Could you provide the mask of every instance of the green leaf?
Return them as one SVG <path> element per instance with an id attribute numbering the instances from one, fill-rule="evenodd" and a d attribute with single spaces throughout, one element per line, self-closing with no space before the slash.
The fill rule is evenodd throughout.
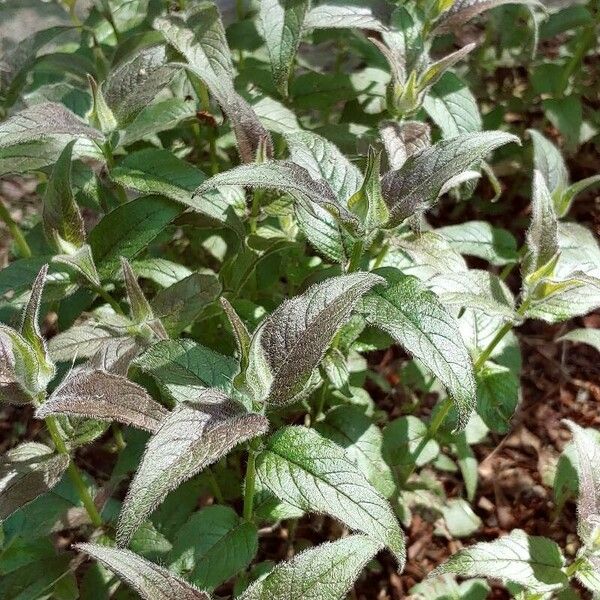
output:
<path id="1" fill-rule="evenodd" d="M 312 132 L 304 131 L 298 131 L 284 136 L 290 152 L 290 157 L 293 162 L 305 169 L 314 180 L 322 180 L 328 184 L 340 204 L 345 205 L 349 198 L 360 189 L 363 178 L 358 168 L 345 157 L 336 146 L 325 138 Z"/>
<path id="2" fill-rule="evenodd" d="M 267 431 L 269 423 L 264 416 L 245 412 L 241 407 L 216 390 L 210 389 L 198 394 L 193 404 L 181 403 L 164 419 L 160 428 L 150 440 L 122 507 L 117 532 L 117 543 L 121 546 L 127 545 L 134 533 L 170 491 L 228 453 L 235 446 Z"/>
<path id="3" fill-rule="evenodd" d="M 456 320 L 447 312 L 434 293 L 425 288 L 415 277 L 402 275 L 398 270 L 385 269 L 380 272 L 388 277 L 390 284 L 388 288 L 379 288 L 364 298 L 362 310 L 368 322 L 386 332 L 428 367 L 447 388 L 457 408 L 460 428 L 465 427 L 476 405 L 476 391 L 472 360 L 459 332 Z"/>
<path id="4" fill-rule="evenodd" d="M 161 287 L 168 287 L 190 275 L 193 272 L 186 266 L 170 260 L 158 257 L 152 257 L 147 259 L 137 260 L 132 265 L 135 272 L 140 278 L 147 279 L 155 283 Z"/>
<path id="5" fill-rule="evenodd" d="M 46 188 L 43 203 L 42 217 L 45 232 L 48 238 L 60 252 L 72 252 L 82 246 L 85 242 L 85 231 L 83 219 L 74 198 L 71 181 L 71 170 L 72 152 L 75 141 L 70 141 L 56 162 Z"/>
<path id="6" fill-rule="evenodd" d="M 559 149 L 550 141 L 537 131 L 529 128 L 528 132 L 533 142 L 533 153 L 534 167 L 542 176 L 546 184 L 548 190 L 553 197 L 556 194 L 561 195 L 569 183 L 569 176 L 567 168 Z"/>
<path id="7" fill-rule="evenodd" d="M 464 134 L 449 140 L 443 140 L 407 160 L 401 169 L 389 172 L 382 177 L 382 191 L 391 215 L 389 226 L 397 225 L 407 218 L 430 207 L 453 179 L 461 175 L 497 147 L 513 142 L 520 142 L 516 136 L 497 131 Z"/>
<path id="8" fill-rule="evenodd" d="M 263 578 L 259 579 L 240 596 L 240 600 L 282 600 L 286 598 L 302 598 L 308 600 L 342 600 L 346 596 L 360 572 L 378 551 L 378 545 L 370 539 L 360 535 L 354 535 L 332 543 L 326 543 L 302 552 L 288 562 L 280 563 Z"/>
<path id="9" fill-rule="evenodd" d="M 51 357 L 54 362 L 69 362 L 79 359 L 90 358 L 107 343 L 115 338 L 116 333 L 97 324 L 91 322 L 74 326 L 63 332 L 59 333 L 50 339 L 48 343 L 48 350 Z"/>
<path id="10" fill-rule="evenodd" d="M 558 222 L 550 194 L 541 173 L 536 170 L 533 177 L 532 200 L 532 212 L 531 221 L 526 238 L 527 252 L 523 260 L 523 272 L 526 277 L 532 276 L 537 272 L 548 267 L 555 258 L 559 250 L 558 231 Z"/>
<path id="11" fill-rule="evenodd" d="M 176 49 L 188 61 L 184 66 L 204 82 L 230 121 L 236 137 L 240 156 L 243 162 L 250 163 L 255 160 L 257 150 L 261 145 L 265 145 L 267 155 L 272 156 L 272 144 L 270 136 L 247 101 L 236 92 L 233 85 L 234 71 L 229 48 L 225 36 L 225 31 L 216 7 L 211 1 L 197 6 L 191 12 L 186 23 L 178 17 L 162 18 L 155 19 L 154 27 L 162 33 L 168 43 Z"/>
<path id="12" fill-rule="evenodd" d="M 457 27 L 465 23 L 481 13 L 498 6 L 509 4 L 522 4 L 540 8 L 545 11 L 544 5 L 536 0 L 455 0 L 450 9 L 443 13 L 439 20 L 434 33 L 438 34 L 451 32 Z"/>
<path id="13" fill-rule="evenodd" d="M 311 8 L 306 18 L 304 25 L 306 29 L 341 28 L 353 28 L 384 31 L 389 20 L 389 4 L 378 0 L 327 0 Z"/>
<path id="14" fill-rule="evenodd" d="M 7 52 L 3 52 L 2 62 L 0 70 L 0 95 L 2 105 L 8 109 L 17 99 L 20 92 L 27 81 L 27 75 L 35 63 L 38 52 L 62 33 L 69 31 L 72 27 L 60 26 L 54 26 L 36 32 L 25 37 Z"/>
<path id="15" fill-rule="evenodd" d="M 418 121 L 407 121 L 400 123 L 393 121 L 383 121 L 379 128 L 381 137 L 385 147 L 388 159 L 389 167 L 394 170 L 400 169 L 406 161 L 408 157 L 418 153 L 431 145 L 431 134 L 429 125 Z"/>
<path id="16" fill-rule="evenodd" d="M 168 131 L 180 125 L 185 121 L 195 119 L 196 115 L 195 102 L 181 98 L 169 98 L 151 105 L 144 108 L 137 116 L 134 121 L 125 127 L 123 138 L 121 143 L 124 145 L 129 145 L 164 131 Z"/>
<path id="17" fill-rule="evenodd" d="M 488 261 L 493 265 L 501 266 L 518 261 L 517 243 L 513 235 L 505 229 L 495 227 L 484 221 L 469 221 L 456 225 L 449 225 L 435 230 L 449 241 L 451 246 L 460 253 L 481 258 Z"/>
<path id="18" fill-rule="evenodd" d="M 578 328 L 580 329 L 575 329 L 560 337 L 557 341 L 567 341 L 587 344 L 593 347 L 600 352 L 600 331 L 595 329 L 587 328 Z"/>
<path id="19" fill-rule="evenodd" d="M 459 551 L 432 572 L 430 578 L 446 573 L 455 573 L 464 577 L 481 576 L 510 581 L 525 586 L 528 591 L 535 593 L 544 593 L 560 589 L 567 584 L 568 579 L 562 570 L 564 559 L 558 545 L 547 538 L 527 535 L 521 530 L 516 530 L 492 542 L 482 542 Z"/>
<path id="20" fill-rule="evenodd" d="M 584 226 L 574 223 L 558 223 L 558 241 L 560 254 L 554 268 L 553 280 L 543 279 L 538 283 L 539 293 L 535 288 L 532 292 L 535 296 L 526 312 L 525 317 L 536 318 L 552 323 L 568 320 L 573 317 L 583 315 L 595 309 L 599 304 L 598 284 L 593 280 L 589 280 L 585 277 L 600 278 L 600 247 L 594 235 Z M 578 278 L 577 274 L 585 276 Z"/>
<path id="21" fill-rule="evenodd" d="M 345 449 L 347 455 L 357 466 L 377 491 L 387 498 L 391 497 L 395 488 L 392 474 L 382 455 L 383 438 L 380 430 L 359 407 L 342 405 L 334 408 L 327 413 L 325 419 L 316 423 L 315 428 L 320 434 Z"/>
<path id="22" fill-rule="evenodd" d="M 348 207 L 360 220 L 362 227 L 369 233 L 373 232 L 384 226 L 387 222 L 389 218 L 389 212 L 382 195 L 380 178 L 381 160 L 381 152 L 377 153 L 371 148 L 368 155 L 368 160 L 364 180 L 360 189 L 352 196 L 348 199 Z"/>
<path id="23" fill-rule="evenodd" d="M 493 431 L 499 433 L 507 433 L 510 429 L 511 421 L 520 399 L 520 384 L 518 374 L 507 367 L 488 361 L 476 375 L 477 387 L 477 411 L 487 426 Z"/>
<path id="24" fill-rule="evenodd" d="M 122 270 L 131 314 L 131 318 L 134 324 L 139 327 L 146 324 L 159 339 L 167 339 L 168 336 L 160 320 L 155 317 L 151 306 L 139 285 L 136 276 L 127 260 L 121 257 Z"/>
<path id="25" fill-rule="evenodd" d="M 247 567 L 255 556 L 258 548 L 257 528 L 254 524 L 242 521 L 233 509 L 225 506 L 213 505 L 194 513 L 176 533 L 173 547 L 167 558 L 170 569 L 181 574 L 198 587 L 211 591 Z"/>
<path id="26" fill-rule="evenodd" d="M 54 376 L 56 371 L 54 364 L 49 357 L 46 342 L 39 327 L 42 296 L 49 267 L 45 265 L 41 269 L 34 281 L 29 299 L 24 310 L 20 331 L 23 337 L 35 352 L 36 364 L 28 366 L 31 372 L 27 379 L 34 382 L 34 387 L 28 388 L 34 391 L 43 391 Z M 18 345 L 17 340 L 13 338 L 13 346 Z"/>
<path id="27" fill-rule="evenodd" d="M 402 571 L 405 560 L 405 547 L 403 533 L 389 504 L 370 484 L 359 467 L 349 459 L 345 451 L 333 442 L 323 437 L 313 430 L 303 427 L 289 426 L 281 429 L 268 439 L 265 450 L 257 456 L 257 475 L 262 485 L 283 501 L 304 511 L 328 514 L 340 520 L 351 529 L 365 533 L 378 543 L 388 546 L 395 556 Z"/>
<path id="28" fill-rule="evenodd" d="M 120 257 L 131 260 L 145 250 L 148 246 L 176 216 L 183 212 L 183 208 L 180 204 L 161 196 L 150 195 L 138 198 L 118 207 L 106 215 L 89 234 L 89 240 L 99 272 L 102 278 L 114 276 L 120 268 Z"/>
<path id="29" fill-rule="evenodd" d="M 481 519 L 474 513 L 469 503 L 461 498 L 454 498 L 447 501 L 446 505 L 442 509 L 444 518 L 448 531 L 453 538 L 469 537 L 481 527 L 482 523 Z"/>
<path id="30" fill-rule="evenodd" d="M 465 133 L 481 131 L 483 128 L 482 121 L 476 99 L 465 84 L 454 74 L 446 71 L 441 78 L 428 92 L 423 101 L 423 106 L 425 110 L 442 132 L 444 138 L 449 139 Z"/>
<path id="31" fill-rule="evenodd" d="M 0 328 L 0 402 L 17 405 L 25 405 L 32 401 L 32 397 L 26 390 L 23 385 L 24 377 L 17 374 L 17 367 L 22 373 L 25 365 L 22 361 L 18 368 L 13 350 L 12 336 L 8 335 L 5 329 Z M 25 340 L 23 340 L 23 345 L 27 347 Z"/>
<path id="32" fill-rule="evenodd" d="M 27 442 L 7 451 L 0 461 L 0 523 L 18 509 L 50 490 L 59 482 L 69 463 L 69 456 L 64 454 L 57 454 L 43 444 L 32 442 Z"/>
<path id="33" fill-rule="evenodd" d="M 580 97 L 575 95 L 571 95 L 558 98 L 547 98 L 542 101 L 542 105 L 545 113 L 548 119 L 559 131 L 563 137 L 565 145 L 569 150 L 573 151 L 579 146 L 583 121 L 583 109 Z"/>
<path id="34" fill-rule="evenodd" d="M 254 333 L 250 351 L 250 361 L 247 373 L 247 379 L 255 401 L 280 406 L 294 402 L 303 391 L 313 372 L 322 359 L 335 333 L 347 321 L 362 295 L 382 280 L 378 276 L 364 272 L 334 277 L 313 286 L 301 295 L 286 301 L 264 320 Z"/>
<path id="35" fill-rule="evenodd" d="M 167 332 L 171 334 L 178 334 L 197 319 L 209 303 L 213 302 L 221 294 L 221 286 L 219 280 L 213 273 L 195 273 L 167 288 L 160 290 L 151 302 L 154 314 L 162 321 Z"/>
<path id="36" fill-rule="evenodd" d="M 263 0 L 260 4 L 260 18 L 262 26 L 262 34 L 265 40 L 270 59 L 274 83 L 280 94 L 286 98 L 288 94 L 288 82 L 292 73 L 294 60 L 300 41 L 305 17 L 310 5 L 309 0 Z"/>
<path id="37" fill-rule="evenodd" d="M 107 104 L 112 110 L 121 128 L 132 122 L 135 118 L 147 105 L 151 103 L 160 91 L 170 83 L 176 73 L 176 69 L 167 63 L 165 48 L 161 46 L 154 46 L 141 50 L 129 60 L 110 73 L 105 83 L 104 94 Z"/>
<path id="38" fill-rule="evenodd" d="M 413 465 L 422 466 L 434 460 L 440 453 L 439 444 L 434 440 L 429 438 L 427 425 L 420 419 L 410 414 L 396 419 L 387 424 L 383 432 L 383 454 L 388 464 L 403 470 L 412 470 Z"/>
<path id="39" fill-rule="evenodd" d="M 222 355 L 187 338 L 183 338 L 176 340 L 167 340 L 156 343 L 134 361 L 135 365 L 153 377 L 161 389 L 165 390 L 168 395 L 178 402 L 191 401 L 208 388 L 219 388 L 225 391 L 229 391 L 231 387 L 231 382 L 239 368 L 237 363 L 234 359 Z"/>
<path id="40" fill-rule="evenodd" d="M 200 591 L 167 570 L 144 559 L 128 550 L 112 548 L 95 544 L 80 543 L 75 545 L 76 549 L 93 557 L 113 572 L 130 586 L 145 600 L 172 600 L 175 596 L 179 600 L 211 600 L 207 593 Z"/>
<path id="41" fill-rule="evenodd" d="M 600 183 L 600 175 L 594 175 L 574 183 L 569 186 L 559 198 L 554 198 L 554 203 L 556 211 L 559 217 L 563 217 L 568 213 L 575 198 L 581 193 L 592 187 L 597 187 Z"/>
<path id="42" fill-rule="evenodd" d="M 36 417 L 42 419 L 48 416 L 57 414 L 89 418 L 104 421 L 114 421 L 155 433 L 168 413 L 166 409 L 151 398 L 144 388 L 130 381 L 126 377 L 101 370 L 91 370 L 87 368 L 81 368 L 68 375 L 65 380 L 37 410 Z"/>
<path id="43" fill-rule="evenodd" d="M 146 194 L 157 194 L 164 195 L 233 229 L 242 240 L 245 234 L 244 226 L 232 207 L 231 197 L 237 190 L 228 190 L 228 195 L 216 190 L 210 191 L 200 197 L 192 196 L 192 192 L 206 180 L 206 175 L 191 164 L 176 157 L 166 149 L 148 148 L 130 154 L 123 159 L 116 168 L 111 171 L 111 178 L 123 186 L 134 189 Z"/>
<path id="44" fill-rule="evenodd" d="M 577 511 L 577 532 L 584 545 L 595 546 L 597 542 L 600 523 L 600 471 L 599 467 L 600 453 L 600 443 L 574 422 L 565 419 L 564 422 L 572 432 L 574 444 L 578 459 L 576 465 L 579 484 Z"/>
<path id="45" fill-rule="evenodd" d="M 449 575 L 445 575 L 431 580 L 426 580 L 412 587 L 409 591 L 415 600 L 487 600 L 491 592 L 491 588 L 484 580 L 476 579 L 468 580 L 458 584 L 453 576 Z"/>
<path id="46" fill-rule="evenodd" d="M 246 187 L 272 189 L 289 194 L 304 208 L 310 213 L 313 205 L 322 207 L 343 220 L 355 224 L 357 220 L 338 200 L 330 186 L 322 180 L 314 180 L 309 171 L 290 161 L 270 161 L 268 162 L 242 165 L 211 177 L 196 190 L 195 195 L 203 194 L 212 188 L 223 186 L 242 186 Z"/>
<path id="47" fill-rule="evenodd" d="M 476 43 L 470 43 L 446 56 L 428 65 L 424 72 L 420 77 L 418 83 L 419 89 L 422 90 L 427 89 L 439 81 L 445 72 L 465 57 L 476 47 Z"/>

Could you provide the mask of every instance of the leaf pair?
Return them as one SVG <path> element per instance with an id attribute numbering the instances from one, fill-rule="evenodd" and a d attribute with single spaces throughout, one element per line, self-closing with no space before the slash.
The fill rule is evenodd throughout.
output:
<path id="1" fill-rule="evenodd" d="M 217 8 L 212 2 L 207 2 L 188 12 L 186 21 L 178 17 L 157 18 L 153 26 L 162 33 L 167 43 L 186 59 L 186 63 L 177 63 L 204 82 L 231 123 L 235 134 L 241 159 L 248 164 L 255 161 L 259 147 L 263 147 L 267 156 L 272 155 L 272 144 L 270 136 L 247 101 L 236 92 L 233 85 L 234 71 L 223 25 Z"/>
<path id="2" fill-rule="evenodd" d="M 345 596 L 360 572 L 378 550 L 377 544 L 365 536 L 356 535 L 331 543 L 326 543 L 301 553 L 288 562 L 278 564 L 264 577 L 255 582 L 239 596 L 241 600 L 283 600 L 291 596 L 311 600 L 338 600 Z M 115 573 L 146 600 L 171 600 L 175 598 L 183 600 L 210 600 L 210 595 L 197 589 L 164 568 L 150 562 L 127 550 L 107 547 L 94 544 L 83 543 L 75 545 L 77 549 L 93 557 Z"/>

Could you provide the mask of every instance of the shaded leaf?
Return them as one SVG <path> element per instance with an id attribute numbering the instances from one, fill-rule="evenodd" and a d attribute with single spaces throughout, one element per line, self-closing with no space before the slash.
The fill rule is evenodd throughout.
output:
<path id="1" fill-rule="evenodd" d="M 120 127 L 128 124 L 155 98 L 160 91 L 170 83 L 176 72 L 176 68 L 167 64 L 166 54 L 164 46 L 155 46 L 143 49 L 129 60 L 110 73 L 105 83 L 104 96 L 108 105 L 112 110 Z"/>
<path id="2" fill-rule="evenodd" d="M 563 420 L 573 434 L 573 440 L 578 459 L 576 467 L 579 483 L 579 489 L 577 509 L 577 533 L 584 544 L 595 545 L 598 529 L 600 525 L 600 472 L 599 468 L 600 452 L 600 444 L 582 428 L 570 420 Z"/>
<path id="3" fill-rule="evenodd" d="M 254 583 L 241 595 L 240 600 L 278 600 L 282 598 L 302 598 L 306 600 L 342 600 L 351 588 L 360 572 L 379 549 L 378 545 L 370 539 L 360 535 L 354 535 L 332 543 L 325 543 L 300 553 L 288 562 L 280 563 L 268 574 Z"/>
<path id="4" fill-rule="evenodd" d="M 74 546 L 78 551 L 86 553 L 97 560 L 113 572 L 124 581 L 146 600 L 172 600 L 176 598 L 180 600 L 211 600 L 207 593 L 200 591 L 167 570 L 144 559 L 128 550 L 107 547 L 95 544 L 79 543 Z"/>
<path id="5" fill-rule="evenodd" d="M 518 261 L 517 243 L 513 235 L 505 229 L 495 227 L 484 221 L 469 221 L 460 224 L 445 226 L 435 230 L 449 241 L 451 246 L 462 254 L 478 257 L 488 261 L 492 264 L 500 266 Z"/>
<path id="6" fill-rule="evenodd" d="M 53 392 L 46 402 L 37 409 L 36 416 L 40 419 L 50 415 L 62 414 L 71 416 L 91 418 L 104 421 L 115 421 L 155 433 L 169 412 L 149 396 L 145 389 L 122 376 L 102 370 L 90 370 L 86 368 L 81 368 L 66 377 L 65 381 Z"/>
<path id="7" fill-rule="evenodd" d="M 403 533 L 389 504 L 370 484 L 361 471 L 347 456 L 343 449 L 333 442 L 323 437 L 313 430 L 297 426 L 289 426 L 281 429 L 268 439 L 265 450 L 257 456 L 257 475 L 262 485 L 281 500 L 304 511 L 328 514 L 338 519 L 350 528 L 368 534 L 373 540 L 389 547 L 394 554 L 402 571 L 405 560 L 405 546 Z"/>
<path id="8" fill-rule="evenodd" d="M 103 278 L 113 276 L 119 270 L 121 256 L 131 260 L 141 253 L 164 229 L 171 221 L 183 211 L 183 207 L 174 201 L 161 196 L 152 195 L 140 197 L 114 209 L 103 218 L 89 234 L 89 241 L 99 273 Z"/>
<path id="9" fill-rule="evenodd" d="M 50 490 L 59 482 L 69 463 L 69 456 L 65 454 L 57 454 L 45 445 L 34 442 L 28 442 L 7 451 L 0 461 L 0 523 L 18 509 Z"/>
<path id="10" fill-rule="evenodd" d="M 504 366 L 488 361 L 476 375 L 477 385 L 477 411 L 487 426 L 493 431 L 500 433 L 507 433 L 510 428 L 510 422 L 514 414 L 520 398 L 520 384 L 518 375 L 512 370 Z"/>
<path id="11" fill-rule="evenodd" d="M 169 333 L 176 334 L 180 332 L 186 327 L 194 322 L 210 302 L 216 300 L 222 289 L 219 280 L 213 273 L 193 273 L 189 276 L 167 288 L 160 290 L 153 299 L 151 304 L 154 313 L 162 322 Z"/>
<path id="12" fill-rule="evenodd" d="M 165 390 L 176 402 L 192 401 L 200 394 L 208 388 L 220 388 L 227 392 L 231 387 L 231 382 L 239 368 L 237 362 L 233 359 L 220 354 L 187 338 L 183 338 L 175 340 L 165 340 L 155 344 L 135 360 L 135 365 L 152 376 L 156 381 L 161 389 Z"/>
<path id="13" fill-rule="evenodd" d="M 212 590 L 247 567 L 255 556 L 258 548 L 257 528 L 253 523 L 245 522 L 230 507 L 213 505 L 194 513 L 176 533 L 173 547 L 167 558 L 170 568 L 183 575 L 190 581 L 202 589 Z"/>
<path id="14" fill-rule="evenodd" d="M 431 141 L 430 128 L 428 124 L 417 121 L 407 121 L 400 123 L 392 121 L 384 121 L 379 126 L 380 134 L 386 150 L 390 169 L 395 170 L 400 169 L 406 161 L 408 157 L 418 153 L 431 145 Z"/>
<path id="15" fill-rule="evenodd" d="M 269 423 L 264 416 L 245 412 L 241 407 L 216 390 L 206 390 L 198 394 L 195 404 L 180 404 L 164 420 L 160 428 L 150 440 L 122 507 L 118 526 L 117 541 L 120 546 L 127 545 L 133 534 L 170 491 L 228 453 L 235 446 L 267 431 Z"/>
<path id="16" fill-rule="evenodd" d="M 83 219 L 74 198 L 71 180 L 71 170 L 72 152 L 75 141 L 70 141 L 56 162 L 47 184 L 43 202 L 42 217 L 45 232 L 47 237 L 59 251 L 69 253 L 81 247 L 85 242 L 86 237 Z"/>

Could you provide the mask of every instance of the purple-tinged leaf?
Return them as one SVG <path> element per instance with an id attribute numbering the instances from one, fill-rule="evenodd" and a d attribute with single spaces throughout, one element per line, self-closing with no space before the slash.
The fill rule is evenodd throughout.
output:
<path id="1" fill-rule="evenodd" d="M 115 421 L 154 433 L 158 430 L 168 411 L 149 396 L 145 389 L 122 376 L 101 370 L 92 370 L 82 367 L 68 375 L 66 379 L 38 409 L 35 415 L 39 418 L 44 418 L 50 415 L 64 414 L 70 416 L 90 418 L 105 421 Z"/>
<path id="2" fill-rule="evenodd" d="M 87 554 L 97 560 L 123 580 L 145 600 L 210 600 L 210 596 L 206 593 L 197 589 L 163 567 L 154 564 L 128 550 L 121 549 L 86 543 L 81 543 L 73 546 L 78 550 Z"/>
<path id="3" fill-rule="evenodd" d="M 121 546 L 126 546 L 135 532 L 170 491 L 228 453 L 233 447 L 258 435 L 264 434 L 268 429 L 268 420 L 263 415 L 248 413 L 238 404 L 230 400 L 220 391 L 209 389 L 198 395 L 197 402 L 180 404 L 168 415 L 157 432 L 149 441 L 140 465 L 131 484 L 120 514 L 116 541 Z"/>
<path id="4" fill-rule="evenodd" d="M 431 135 L 430 126 L 426 123 L 415 121 L 398 122 L 390 121 L 383 121 L 380 126 L 380 134 L 387 153 L 389 166 L 391 170 L 395 170 L 400 169 L 409 157 L 418 153 L 427 148 L 431 145 Z"/>

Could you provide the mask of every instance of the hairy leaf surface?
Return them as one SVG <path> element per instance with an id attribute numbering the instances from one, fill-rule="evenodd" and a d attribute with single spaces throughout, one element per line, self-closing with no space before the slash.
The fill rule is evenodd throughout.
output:
<path id="1" fill-rule="evenodd" d="M 475 406 L 476 395 L 472 362 L 468 351 L 462 340 L 456 321 L 445 309 L 436 296 L 414 277 L 402 275 L 399 271 L 384 270 L 391 283 L 388 288 L 379 288 L 363 300 L 363 311 L 368 322 L 385 331 L 429 368 L 445 385 L 456 404 L 461 428 L 465 426 Z"/>
<path id="2" fill-rule="evenodd" d="M 365 536 L 354 535 L 332 543 L 325 543 L 300 553 L 288 562 L 280 563 L 265 577 L 254 583 L 241 595 L 240 600 L 277 600 L 285 598 L 302 598 L 306 600 L 343 600 L 361 571 L 379 549 L 378 544 Z"/>
<path id="3" fill-rule="evenodd" d="M 286 301 L 264 320 L 254 334 L 251 347 L 248 380 L 256 399 L 275 405 L 284 405 L 294 400 L 302 391 L 313 371 L 323 357 L 335 333 L 348 319 L 363 294 L 383 280 L 376 275 L 362 272 L 332 278 L 311 287 L 303 294 Z"/>
<path id="4" fill-rule="evenodd" d="M 28 442 L 9 450 L 0 460 L 0 523 L 18 509 L 50 490 L 59 482 L 69 463 L 69 456 L 64 454 L 55 454 L 48 446 L 35 442 Z"/>
<path id="5" fill-rule="evenodd" d="M 567 578 L 562 570 L 564 559 L 558 545 L 547 538 L 526 535 L 524 531 L 518 529 L 492 542 L 483 542 L 460 550 L 432 572 L 431 577 L 447 573 L 455 573 L 464 577 L 481 576 L 505 580 L 523 585 L 531 592 L 544 593 L 562 588 L 567 582 Z"/>
<path id="6" fill-rule="evenodd" d="M 210 600 L 210 596 L 206 593 L 199 590 L 162 567 L 148 561 L 128 550 L 87 543 L 80 543 L 75 545 L 76 549 L 87 554 L 100 562 L 137 592 L 145 600 L 172 600 L 176 598 L 180 600 Z"/>
<path id="7" fill-rule="evenodd" d="M 181 404 L 172 411 L 163 422 L 160 428 L 147 444 L 145 453 L 127 494 L 119 518 L 117 541 L 120 546 L 127 545 L 135 532 L 170 491 L 228 453 L 235 446 L 251 438 L 267 432 L 268 422 L 264 416 L 245 412 L 238 404 L 231 401 L 219 391 L 210 389 L 198 394 L 195 404 Z"/>
<path id="8" fill-rule="evenodd" d="M 519 142 L 517 136 L 497 131 L 464 134 L 449 140 L 443 140 L 406 161 L 401 169 L 388 172 L 382 179 L 383 194 L 391 213 L 391 225 L 398 224 L 414 214 L 426 209 L 434 203 L 448 182 L 463 173 L 497 147 L 513 142 Z"/>
<path id="9" fill-rule="evenodd" d="M 60 385 L 43 405 L 38 408 L 36 415 L 39 418 L 57 414 L 91 418 L 106 421 L 115 421 L 155 433 L 168 411 L 149 396 L 145 389 L 122 376 L 101 370 L 90 370 L 82 368 L 67 376 L 65 382 Z"/>
<path id="10" fill-rule="evenodd" d="M 307 427 L 289 426 L 281 429 L 268 440 L 266 448 L 257 458 L 257 474 L 263 486 L 283 501 L 304 511 L 328 514 L 340 520 L 350 528 L 367 534 L 375 541 L 387 546 L 394 553 L 401 571 L 405 560 L 405 546 L 403 533 L 389 504 L 370 484 L 358 466 L 350 460 L 342 448 Z"/>
<path id="11" fill-rule="evenodd" d="M 187 338 L 182 338 L 177 340 L 167 340 L 156 343 L 143 354 L 135 360 L 135 365 L 151 375 L 157 382 L 160 388 L 165 390 L 172 398 L 179 402 L 192 401 L 208 388 L 219 388 L 227 392 L 231 387 L 231 382 L 238 370 L 237 362 L 233 359 L 222 355 Z"/>

